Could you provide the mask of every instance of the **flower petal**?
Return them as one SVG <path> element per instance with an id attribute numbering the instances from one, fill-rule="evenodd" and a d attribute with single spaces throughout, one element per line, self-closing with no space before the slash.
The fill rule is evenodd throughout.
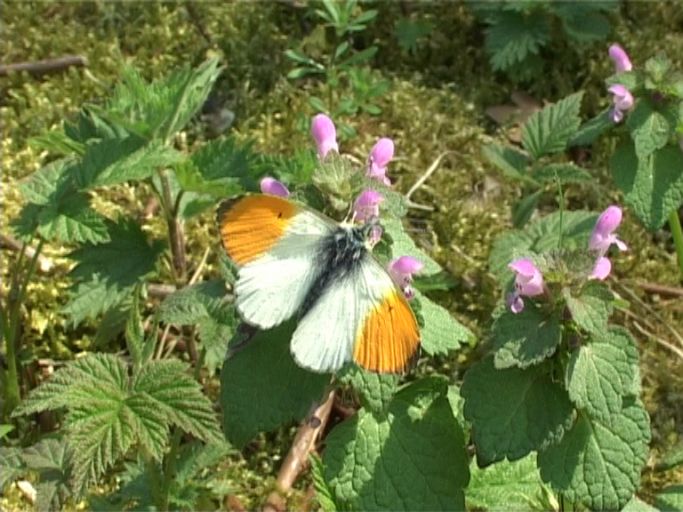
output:
<path id="1" fill-rule="evenodd" d="M 589 279 L 595 279 L 602 280 L 606 279 L 609 275 L 611 271 L 611 263 L 608 258 L 603 256 L 597 259 L 594 267 L 592 272 L 589 277 Z"/>
<path id="2" fill-rule="evenodd" d="M 511 311 L 515 314 L 517 314 L 523 311 L 525 305 L 523 299 L 519 294 L 515 293 L 510 293 L 507 298 L 507 304 Z"/>
<path id="3" fill-rule="evenodd" d="M 261 193 L 273 195 L 281 197 L 288 197 L 290 193 L 285 185 L 279 181 L 271 177 L 266 177 L 261 180 L 260 185 Z"/>
<path id="4" fill-rule="evenodd" d="M 602 212 L 598 219 L 594 228 L 594 233 L 599 233 L 604 237 L 606 237 L 615 231 L 619 226 L 622 220 L 623 213 L 621 208 L 615 205 L 611 205 Z"/>
<path id="5" fill-rule="evenodd" d="M 402 256 L 394 260 L 389 264 L 390 269 L 398 273 L 407 275 L 411 275 L 419 272 L 424 266 L 423 262 L 416 258 L 409 256 Z"/>
<path id="6" fill-rule="evenodd" d="M 355 215 L 355 219 L 361 222 L 365 222 L 371 218 L 379 216 L 379 205 L 385 198 L 377 191 L 370 189 L 365 189 L 358 197 L 354 203 L 353 211 Z"/>
<path id="7" fill-rule="evenodd" d="M 331 119 L 324 114 L 317 114 L 313 119 L 311 125 L 311 133 L 316 143 L 320 158 L 324 158 L 328 153 L 330 151 L 338 152 L 338 145 L 336 139 L 336 129 Z"/>
<path id="8" fill-rule="evenodd" d="M 618 73 L 632 70 L 632 64 L 628 55 L 624 49 L 618 44 L 614 44 L 609 47 L 608 52 L 610 57 L 613 61 L 615 65 L 615 71 Z"/>
<path id="9" fill-rule="evenodd" d="M 373 147 L 370 154 L 370 161 L 380 168 L 385 168 L 394 156 L 394 144 L 392 139 L 388 138 L 381 138 Z"/>
<path id="10" fill-rule="evenodd" d="M 516 273 L 529 278 L 532 278 L 535 274 L 540 272 L 531 259 L 525 258 L 521 258 L 511 262 L 508 267 Z"/>

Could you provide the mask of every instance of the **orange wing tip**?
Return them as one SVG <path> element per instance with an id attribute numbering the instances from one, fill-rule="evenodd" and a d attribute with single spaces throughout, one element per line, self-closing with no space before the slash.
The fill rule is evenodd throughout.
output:
<path id="1" fill-rule="evenodd" d="M 416 319 L 410 307 L 400 291 L 392 289 L 367 315 L 356 339 L 353 356 L 354 362 L 367 370 L 383 373 L 404 373 L 414 362 L 418 354 L 419 342 L 419 331 Z"/>
<path id="2" fill-rule="evenodd" d="M 256 259 L 269 251 L 280 240 L 291 220 L 299 212 L 299 207 L 288 200 L 275 196 L 258 194 L 225 201 L 219 206 L 217 213 L 217 219 L 223 245 L 230 258 L 239 265 L 244 265 Z"/>

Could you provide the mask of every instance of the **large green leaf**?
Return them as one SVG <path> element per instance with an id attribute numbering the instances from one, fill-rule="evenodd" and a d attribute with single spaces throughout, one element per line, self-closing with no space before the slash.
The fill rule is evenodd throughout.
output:
<path id="1" fill-rule="evenodd" d="M 434 260 L 426 254 L 423 250 L 419 249 L 415 243 L 405 230 L 400 219 L 396 218 L 387 218 L 382 220 L 382 225 L 386 233 L 391 239 L 392 243 L 391 247 L 393 259 L 405 255 L 415 257 L 424 263 L 423 274 L 431 274 L 441 272 L 441 266 Z"/>
<path id="2" fill-rule="evenodd" d="M 477 460 L 481 467 L 506 458 L 511 461 L 522 458 L 532 451 L 541 449 L 560 440 L 573 421 L 573 409 L 565 390 L 551 379 L 546 365 L 533 366 L 523 370 L 518 368 L 498 370 L 494 367 L 493 358 L 489 357 L 470 368 L 465 375 L 461 393 L 465 400 L 464 409 L 465 418 L 473 424 L 473 438 L 476 446 Z"/>
<path id="3" fill-rule="evenodd" d="M 575 323 L 582 329 L 588 332 L 597 333 L 604 333 L 607 328 L 607 323 L 612 312 L 613 308 L 614 296 L 607 286 L 599 281 L 591 280 L 584 285 L 577 297 L 572 296 L 567 288 L 563 291 L 569 311 Z"/>
<path id="4" fill-rule="evenodd" d="M 677 210 L 683 203 L 683 154 L 678 147 L 667 146 L 654 152 L 646 157 L 639 159 L 632 144 L 625 143 L 618 147 L 611 159 L 610 164 L 615 182 L 620 189 L 625 193 L 627 203 L 631 206 L 638 217 L 648 229 L 653 230 L 659 229 L 666 221 L 670 213 Z"/>
<path id="5" fill-rule="evenodd" d="M 530 55 L 537 54 L 549 39 L 550 33 L 547 18 L 540 13 L 529 15 L 511 11 L 502 11 L 497 13 L 495 23 L 486 29 L 486 49 L 490 56 L 490 61 L 494 70 L 508 70 L 525 61 Z"/>
<path id="6" fill-rule="evenodd" d="M 521 152 L 511 147 L 494 143 L 484 146 L 482 152 L 485 158 L 502 172 L 506 177 L 519 181 L 529 181 L 529 177 L 526 171 L 529 161 L 528 156 Z"/>
<path id="7" fill-rule="evenodd" d="M 139 444 L 153 457 L 161 460 L 171 425 L 175 425 L 203 440 L 220 440 L 219 428 L 210 401 L 202 392 L 200 385 L 189 376 L 187 365 L 179 361 L 156 361 L 145 366 L 139 374 L 132 377 L 124 360 L 111 354 L 93 354 L 80 359 L 60 370 L 50 379 L 34 390 L 15 412 L 15 416 L 49 410 L 67 409 L 64 426 L 69 445 L 73 450 L 73 476 L 76 488 L 81 489 L 90 482 L 96 480 L 134 445 Z"/>
<path id="8" fill-rule="evenodd" d="M 626 122 L 627 127 L 630 129 L 635 148 L 635 152 L 639 160 L 643 160 L 656 151 L 666 146 L 674 126 L 670 122 L 665 115 L 656 110 L 649 100 L 643 98 L 637 102 L 636 106 L 628 116 Z"/>
<path id="9" fill-rule="evenodd" d="M 394 374 L 383 374 L 367 371 L 355 364 L 348 364 L 338 375 L 340 382 L 350 385 L 359 395 L 363 407 L 371 411 L 381 412 L 385 410 L 395 394 L 398 388 L 399 376 Z"/>
<path id="10" fill-rule="evenodd" d="M 133 287 L 121 288 L 103 279 L 98 275 L 95 275 L 92 279 L 78 283 L 71 290 L 67 304 L 62 308 L 62 312 L 68 316 L 73 325 L 77 325 L 86 319 L 93 319 L 119 305 L 130 295 Z"/>
<path id="11" fill-rule="evenodd" d="M 541 183 L 556 183 L 558 179 L 562 183 L 584 183 L 592 180 L 593 178 L 587 170 L 569 162 L 563 163 L 552 163 L 541 166 L 531 173 L 531 177 Z"/>
<path id="12" fill-rule="evenodd" d="M 657 494 L 656 499 L 656 505 L 661 512 L 679 512 L 683 511 L 683 485 L 673 485 L 668 487 L 667 487 Z"/>
<path id="13" fill-rule="evenodd" d="M 580 116 L 581 101 L 583 96 L 583 92 L 578 92 L 567 97 L 534 113 L 524 125 L 522 133 L 522 143 L 525 149 L 536 159 L 546 155 L 563 151 L 581 123 Z"/>
<path id="14" fill-rule="evenodd" d="M 466 327 L 461 324 L 444 308 L 426 297 L 420 292 L 416 290 L 416 297 L 411 303 L 416 313 L 420 329 L 421 347 L 428 355 L 445 354 L 452 350 L 456 350 L 474 336 Z"/>
<path id="15" fill-rule="evenodd" d="M 581 504 L 591 510 L 619 510 L 629 502 L 638 486 L 641 470 L 646 460 L 650 436 L 649 417 L 639 402 L 630 402 L 607 422 L 592 418 L 585 414 L 580 414 L 572 429 L 568 431 L 559 443 L 551 446 L 539 453 L 538 462 L 543 480 L 549 483 L 571 503 Z"/>
<path id="16" fill-rule="evenodd" d="M 295 326 L 292 321 L 271 330 L 258 332 L 239 349 L 224 362 L 221 374 L 221 392 L 220 401 L 223 413 L 223 425 L 226 438 L 237 447 L 241 447 L 258 433 L 271 430 L 281 425 L 302 419 L 316 402 L 322 400 L 325 387 L 330 381 L 330 375 L 312 373 L 297 366 L 290 353 L 289 342 Z M 242 333 L 238 332 L 232 343 L 239 343 Z M 264 378 L 264 369 L 267 369 L 268 378 Z"/>
<path id="17" fill-rule="evenodd" d="M 594 333 L 591 339 L 572 351 L 566 374 L 566 385 L 570 398 L 578 408 L 585 410 L 591 417 L 607 422 L 622 409 L 622 402 L 625 397 L 634 395 L 634 382 L 638 376 L 638 352 L 633 340 L 626 329 L 614 327 L 601 333 Z"/>
<path id="18" fill-rule="evenodd" d="M 494 359 L 495 367 L 499 369 L 514 367 L 524 368 L 539 363 L 552 355 L 562 340 L 559 319 L 554 315 L 550 317 L 529 301 L 523 311 L 516 314 L 507 310 L 500 315 L 494 323 L 492 331 L 493 343 L 496 348 Z"/>
<path id="19" fill-rule="evenodd" d="M 88 197 L 82 194 L 73 194 L 60 198 L 58 202 L 48 204 L 41 210 L 37 217 L 38 225 L 37 229 L 39 234 L 48 240 L 66 243 L 100 243 L 108 240 L 108 234 L 104 218 L 90 207 Z"/>
<path id="20" fill-rule="evenodd" d="M 29 202 L 38 205 L 47 205 L 57 202 L 59 198 L 75 191 L 73 184 L 73 180 L 77 167 L 77 165 L 73 159 L 66 158 L 51 162 L 29 176 L 27 180 L 20 183 L 19 188 L 23 197 Z"/>
<path id="21" fill-rule="evenodd" d="M 29 469 L 37 472 L 39 476 L 39 481 L 36 487 L 37 498 L 36 503 L 36 508 L 41 511 L 56 510 L 60 509 L 66 500 L 73 493 L 70 486 L 71 472 L 71 461 L 73 457 L 72 451 L 66 441 L 53 438 L 46 438 L 24 450 L 22 454 L 22 458 Z"/>
<path id="22" fill-rule="evenodd" d="M 325 465 L 325 477 L 335 496 L 335 501 L 342 509 L 369 510 L 464 510 L 464 490 L 470 478 L 462 428 L 457 421 L 447 398 L 447 381 L 433 377 L 417 381 L 397 393 L 385 413 L 380 414 L 361 409 L 357 415 L 337 426 L 326 439 L 326 447 L 323 457 Z"/>
<path id="23" fill-rule="evenodd" d="M 615 125 L 610 115 L 611 107 L 604 110 L 596 116 L 582 124 L 578 130 L 573 136 L 569 143 L 570 146 L 587 146 L 593 144 L 596 139 Z"/>

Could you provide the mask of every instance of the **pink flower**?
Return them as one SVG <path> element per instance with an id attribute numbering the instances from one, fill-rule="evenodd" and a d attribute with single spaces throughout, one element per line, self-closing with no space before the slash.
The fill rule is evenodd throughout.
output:
<path id="1" fill-rule="evenodd" d="M 602 280 L 606 279 L 609 275 L 611 271 L 611 263 L 609 258 L 602 256 L 597 259 L 592 272 L 589 277 L 589 279 L 595 279 Z"/>
<path id="2" fill-rule="evenodd" d="M 618 123 L 623 119 L 625 112 L 631 109 L 634 103 L 634 99 L 630 91 L 623 85 L 619 84 L 616 84 L 609 87 L 608 91 L 613 94 L 613 108 L 611 112 L 611 117 L 614 122 Z"/>
<path id="3" fill-rule="evenodd" d="M 317 114 L 313 119 L 311 125 L 311 132 L 317 146 L 318 154 L 321 159 L 325 158 L 327 154 L 331 151 L 339 152 L 336 137 L 336 129 L 331 119 L 324 114 Z"/>
<path id="4" fill-rule="evenodd" d="M 627 246 L 622 240 L 618 239 L 614 233 L 620 224 L 622 219 L 622 210 L 617 206 L 611 205 L 599 216 L 590 238 L 589 243 L 589 249 L 597 252 L 599 256 L 604 256 L 610 248 L 612 244 L 616 244 L 621 251 L 627 250 Z"/>
<path id="5" fill-rule="evenodd" d="M 365 189 L 358 197 L 354 203 L 353 211 L 355 220 L 362 222 L 366 222 L 372 218 L 379 216 L 379 205 L 385 198 L 377 191 L 370 189 Z"/>
<path id="6" fill-rule="evenodd" d="M 393 157 L 394 153 L 394 144 L 392 140 L 388 138 L 381 138 L 373 147 L 369 155 L 367 175 L 372 178 L 382 182 L 388 186 L 392 183 L 386 175 L 387 166 Z"/>
<path id="7" fill-rule="evenodd" d="M 542 273 L 529 258 L 521 258 L 511 262 L 508 266 L 515 274 L 515 291 L 510 294 L 507 301 L 508 305 L 513 313 L 520 313 L 524 308 L 523 296 L 531 297 L 540 295 L 544 293 L 544 283 Z"/>
<path id="8" fill-rule="evenodd" d="M 615 65 L 615 72 L 619 73 L 632 70 L 632 64 L 628 55 L 622 47 L 618 44 L 614 44 L 609 47 L 608 53 L 610 57 L 613 61 Z"/>
<path id="9" fill-rule="evenodd" d="M 393 280 L 401 289 L 408 300 L 414 298 L 415 292 L 411 286 L 413 274 L 420 272 L 424 265 L 420 260 L 410 256 L 402 256 L 393 260 L 392 260 L 388 266 L 388 271 Z"/>
<path id="10" fill-rule="evenodd" d="M 266 177 L 261 180 L 260 185 L 261 192 L 265 194 L 273 195 L 286 198 L 291 194 L 285 185 L 279 181 L 271 177 Z"/>

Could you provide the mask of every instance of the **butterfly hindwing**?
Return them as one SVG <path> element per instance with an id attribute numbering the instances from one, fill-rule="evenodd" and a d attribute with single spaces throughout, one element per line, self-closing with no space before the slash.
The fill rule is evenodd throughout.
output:
<path id="1" fill-rule="evenodd" d="M 218 219 L 224 248 L 228 254 L 240 267 L 235 289 L 237 309 L 246 322 L 265 329 L 275 326 L 292 317 L 301 306 L 320 272 L 316 259 L 321 241 L 334 230 L 335 225 L 323 217 L 288 200 L 271 195 L 250 195 L 227 203 L 219 209 Z"/>

